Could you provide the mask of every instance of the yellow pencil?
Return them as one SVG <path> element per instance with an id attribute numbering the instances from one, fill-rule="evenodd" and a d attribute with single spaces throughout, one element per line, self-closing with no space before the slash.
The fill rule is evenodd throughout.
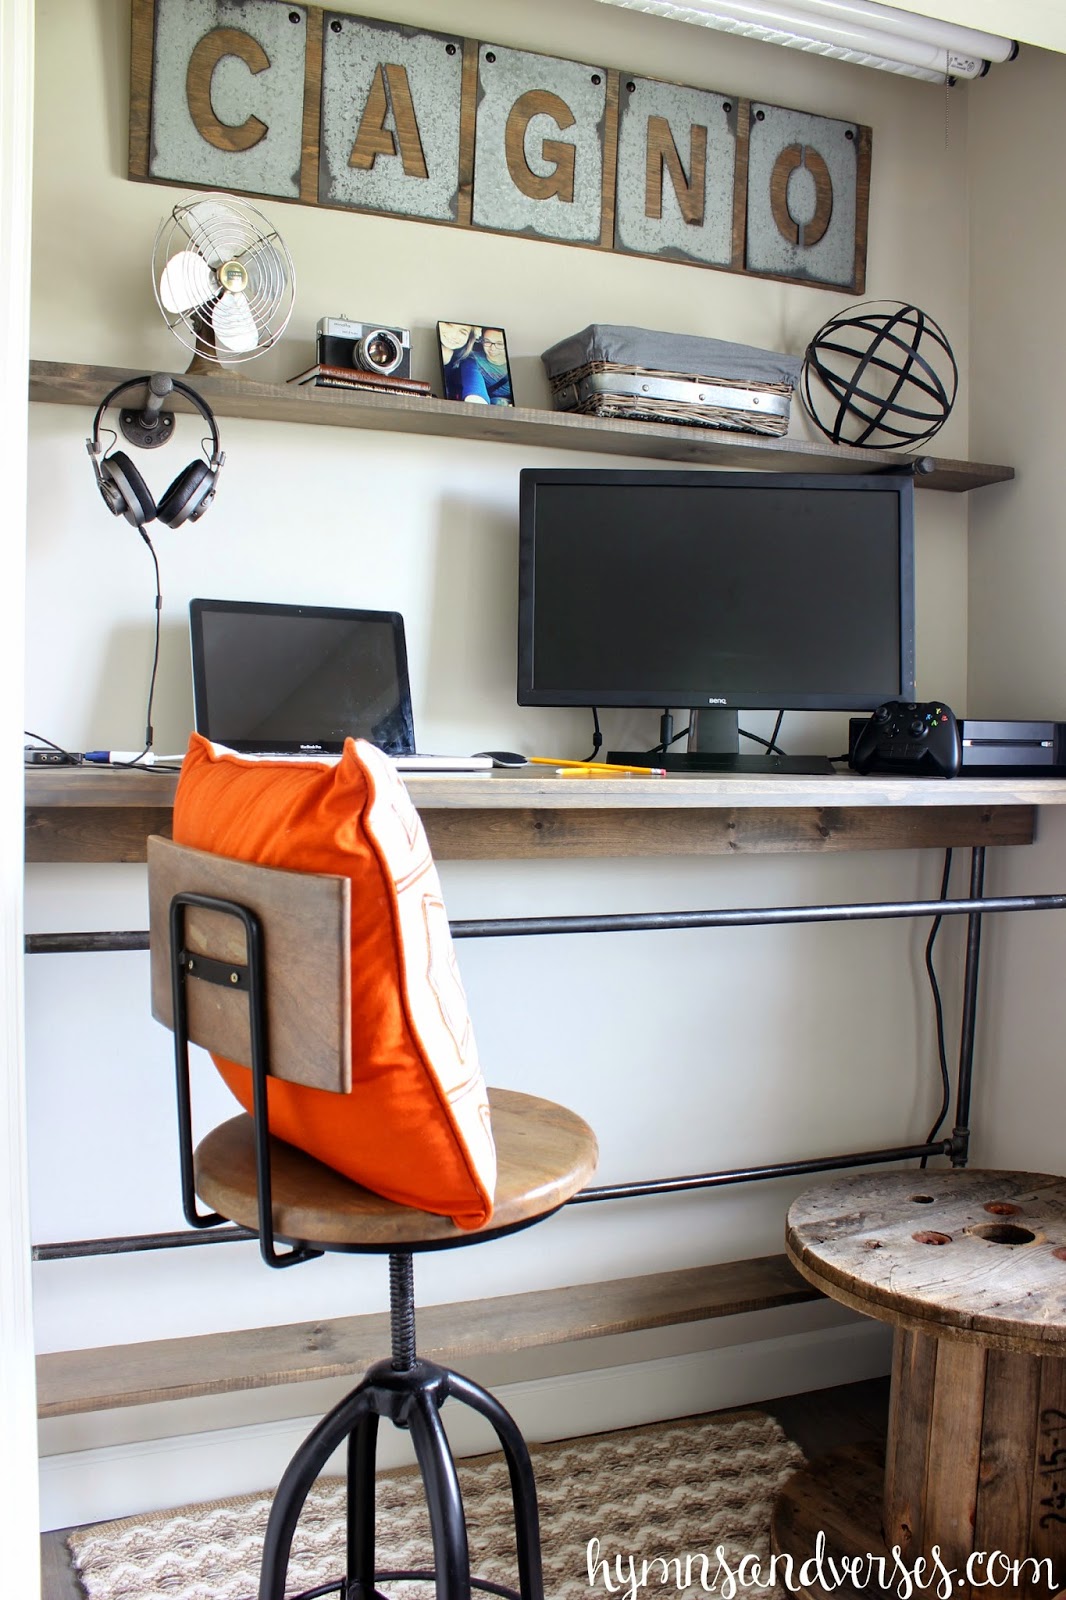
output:
<path id="1" fill-rule="evenodd" d="M 651 769 L 631 769 L 619 767 L 612 767 L 608 769 L 596 768 L 569 767 L 556 769 L 556 776 L 571 778 L 603 779 L 607 780 L 649 775 L 664 776 L 666 773 L 651 773 Z"/>
<path id="2" fill-rule="evenodd" d="M 560 775 L 564 775 L 564 769 L 589 773 L 604 772 L 622 772 L 634 775 L 645 775 L 666 776 L 666 770 L 661 768 L 638 766 L 628 766 L 620 764 L 578 761 L 561 758 L 552 758 L 530 757 L 529 761 L 534 764 L 543 764 L 555 767 Z"/>

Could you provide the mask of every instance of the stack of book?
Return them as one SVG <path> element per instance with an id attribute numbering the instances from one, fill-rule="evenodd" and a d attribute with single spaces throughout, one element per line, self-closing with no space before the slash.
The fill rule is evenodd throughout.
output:
<path id="1" fill-rule="evenodd" d="M 420 396 L 429 396 L 432 392 L 430 384 L 421 380 L 388 376 L 355 368 L 341 367 L 317 363 L 305 371 L 287 380 L 291 384 L 328 388 L 382 392 Z"/>

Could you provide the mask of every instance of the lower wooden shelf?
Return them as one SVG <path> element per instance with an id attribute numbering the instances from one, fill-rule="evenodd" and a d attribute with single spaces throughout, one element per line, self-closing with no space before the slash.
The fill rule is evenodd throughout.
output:
<path id="1" fill-rule="evenodd" d="M 43 1418 L 359 1374 L 391 1349 L 388 1313 L 45 1354 L 38 1358 L 38 1410 Z M 418 1309 L 418 1352 L 427 1359 L 457 1366 L 472 1356 L 515 1351 L 731 1315 L 822 1298 L 780 1255 L 655 1274 Z"/>

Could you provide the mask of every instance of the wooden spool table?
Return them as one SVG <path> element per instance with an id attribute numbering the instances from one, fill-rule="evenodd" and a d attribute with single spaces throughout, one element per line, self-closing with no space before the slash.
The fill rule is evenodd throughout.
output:
<path id="1" fill-rule="evenodd" d="M 899 1593 L 893 1548 L 910 1571 L 925 1557 L 927 1593 L 937 1593 L 936 1546 L 941 1564 L 995 1596 L 1047 1597 L 1066 1586 L 1066 1179 L 1040 1174 L 972 1170 L 913 1171 L 852 1176 L 808 1190 L 789 1209 L 786 1238 L 788 1255 L 799 1271 L 828 1297 L 896 1326 L 885 1464 L 860 1448 L 839 1452 L 795 1475 L 777 1499 L 773 1522 L 774 1550 L 799 1564 L 812 1558 L 821 1531 L 827 1556 L 887 1556 L 888 1592 Z M 817 1597 L 856 1592 L 813 1581 L 800 1592 Z"/>

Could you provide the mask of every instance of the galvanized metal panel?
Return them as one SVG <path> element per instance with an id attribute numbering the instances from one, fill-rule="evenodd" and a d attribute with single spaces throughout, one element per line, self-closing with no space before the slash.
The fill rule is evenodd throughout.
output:
<path id="1" fill-rule="evenodd" d="M 730 265 L 737 124 L 736 99 L 713 92 L 620 74 L 616 209 L 614 246 L 617 250 L 678 259 L 705 265 Z"/>
<path id="2" fill-rule="evenodd" d="M 578 243 L 599 243 L 601 221 L 604 129 L 607 69 L 483 43 L 479 48 L 477 125 L 474 167 L 473 224 L 482 228 Z"/>
<path id="3" fill-rule="evenodd" d="M 591 374 L 578 380 L 570 387 L 577 403 L 597 395 L 619 395 L 641 399 L 671 401 L 696 407 L 701 405 L 746 410 L 755 405 L 765 415 L 788 419 L 792 396 L 744 388 L 723 386 L 691 379 L 662 376 L 653 372 L 627 373 L 621 371 Z M 553 388 L 553 396 L 559 409 L 568 409 L 560 397 L 561 385 Z"/>
<path id="4" fill-rule="evenodd" d="M 150 155 L 148 171 L 151 178 L 295 199 L 299 197 L 307 8 L 284 0 L 261 0 L 253 6 L 238 0 L 156 0 Z M 198 86 L 197 100 L 210 108 L 196 119 L 190 100 L 193 80 Z M 223 147 L 233 140 L 247 141 L 242 149 Z"/>
<path id="5" fill-rule="evenodd" d="M 751 104 L 748 175 L 746 269 L 752 273 L 767 273 L 850 288 L 855 284 L 855 268 L 859 129 L 855 124 L 764 104 Z"/>
<path id="6" fill-rule="evenodd" d="M 453 221 L 457 216 L 462 68 L 462 40 L 454 36 L 327 11 L 324 18 L 319 202 L 439 221 Z"/>

